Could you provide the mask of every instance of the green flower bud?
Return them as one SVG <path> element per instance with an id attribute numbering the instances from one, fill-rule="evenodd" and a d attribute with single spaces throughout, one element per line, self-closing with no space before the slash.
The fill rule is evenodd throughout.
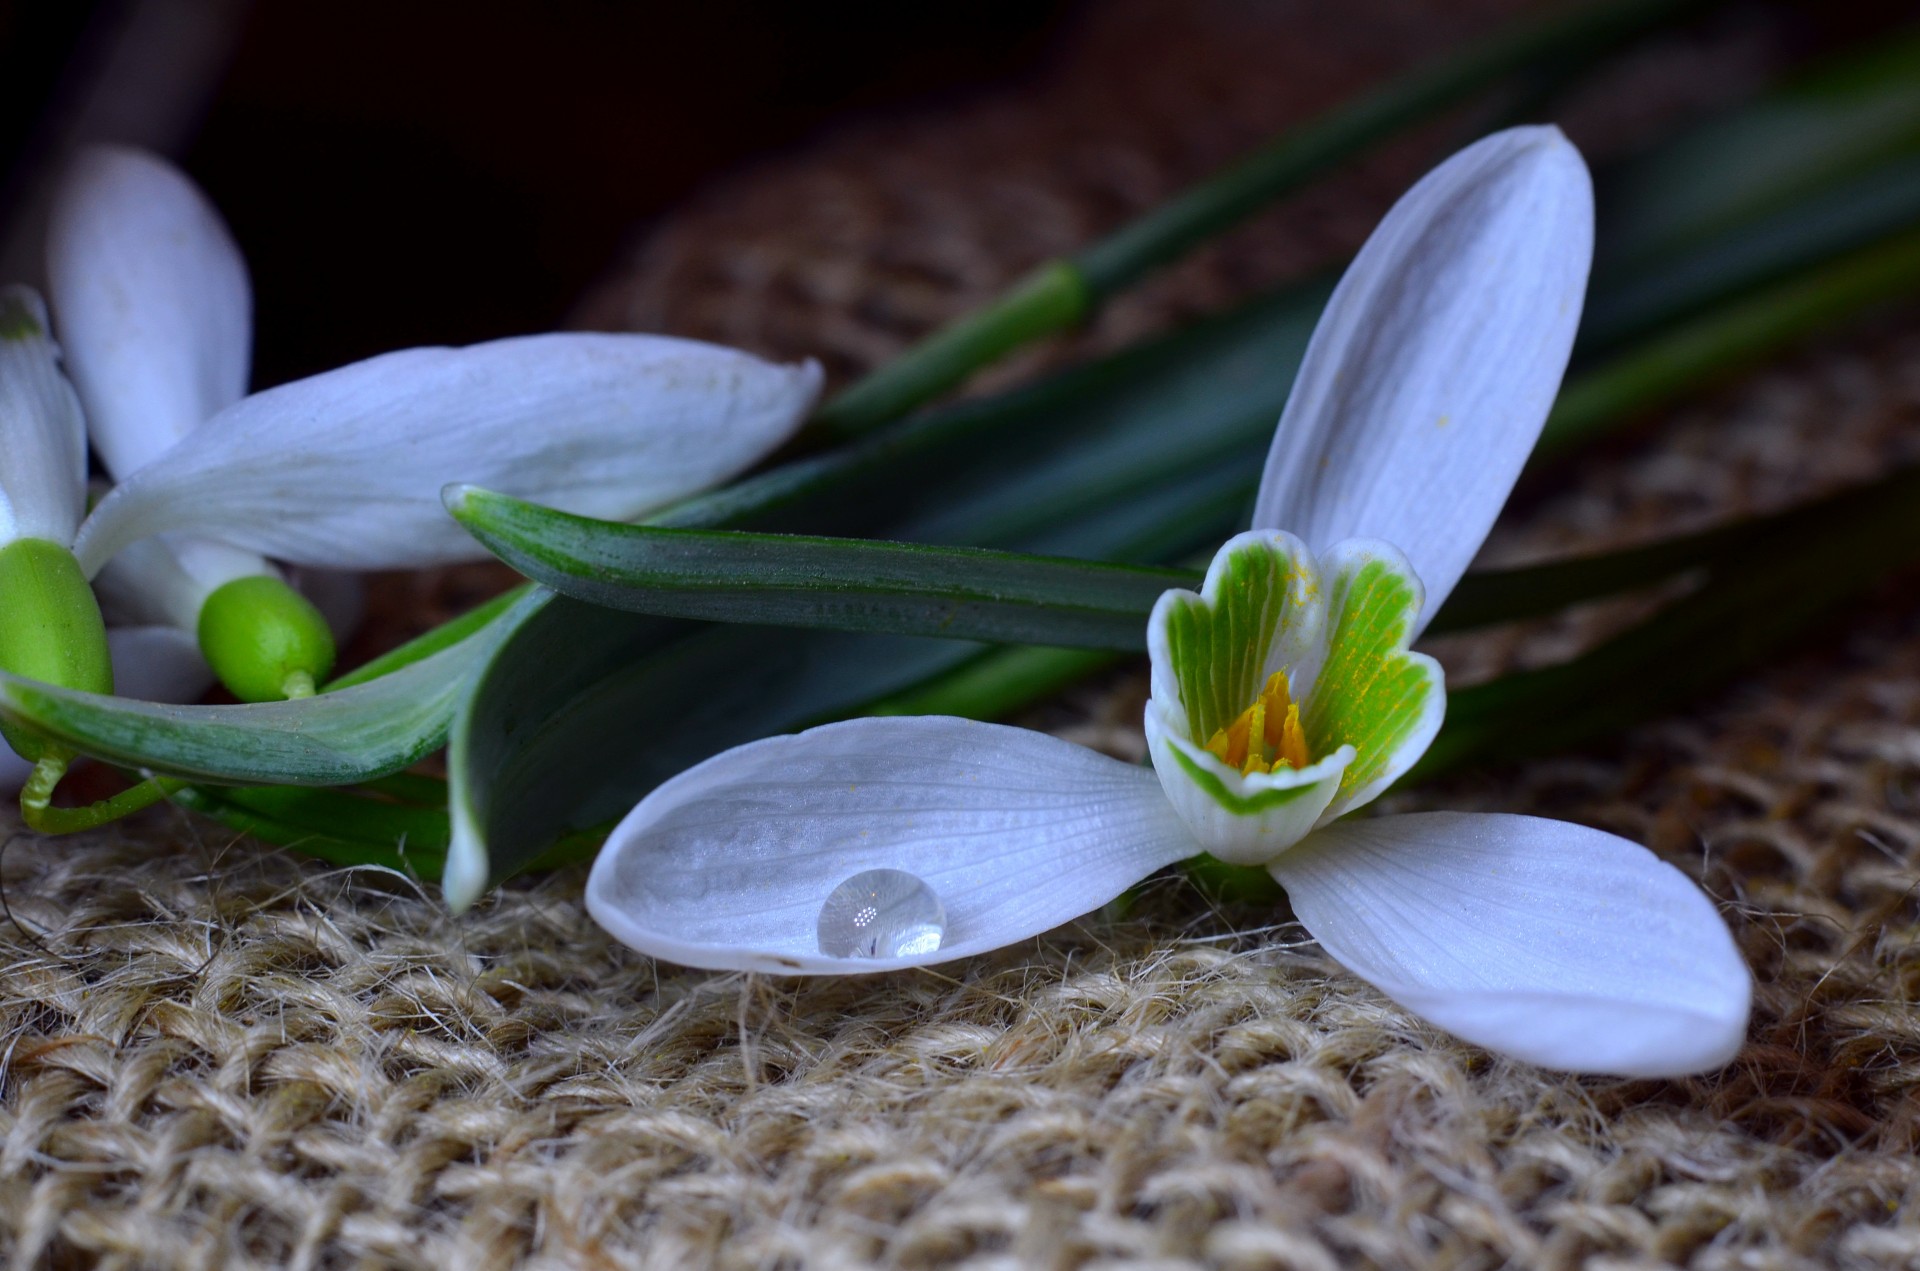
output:
<path id="1" fill-rule="evenodd" d="M 334 640 L 324 619 L 315 606 L 276 576 L 253 575 L 228 581 L 210 594 L 201 609 L 197 633 L 201 651 L 222 683 L 242 701 L 263 702 L 309 695 L 331 670 L 335 655 Z"/>
<path id="2" fill-rule="evenodd" d="M 23 538 L 0 547 L 0 670 L 57 686 L 105 694 L 113 692 L 112 667 L 102 618 L 96 599 L 74 555 L 65 547 L 45 539 Z M 0 720 L 0 733 L 24 759 L 37 763 L 53 744 Z"/>

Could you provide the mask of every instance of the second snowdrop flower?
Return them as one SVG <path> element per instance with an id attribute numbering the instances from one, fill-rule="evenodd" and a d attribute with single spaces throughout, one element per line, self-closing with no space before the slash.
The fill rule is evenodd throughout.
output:
<path id="1" fill-rule="evenodd" d="M 244 262 L 216 211 L 180 172 L 150 154 L 109 147 L 82 155 L 57 204 L 49 251 L 54 310 L 97 449 L 117 482 L 77 533 L 75 553 L 112 600 L 197 634 L 210 661 L 240 697 L 269 699 L 324 676 L 332 645 L 318 613 L 283 583 L 272 561 L 332 571 L 415 568 L 483 557 L 485 553 L 444 513 L 438 491 L 450 481 L 473 481 L 591 516 L 628 520 L 728 479 L 781 444 L 808 413 L 821 384 L 816 365 L 778 366 L 732 349 L 660 336 L 584 333 L 523 336 L 461 348 L 418 348 L 387 354 L 247 396 L 252 302 Z"/>
<path id="2" fill-rule="evenodd" d="M 590 912 L 621 940 L 646 953 L 695 966 L 803 973 L 878 971 L 965 956 L 1020 941 L 1095 908 L 1156 870 L 1202 852 L 1267 869 L 1287 890 L 1296 916 L 1334 958 L 1415 1012 L 1472 1041 L 1549 1067 L 1637 1075 L 1697 1072 L 1724 1064 L 1743 1039 L 1751 985 L 1724 923 L 1698 887 L 1640 846 L 1593 829 L 1525 816 L 1435 814 L 1350 818 L 1417 760 L 1441 725 L 1445 694 L 1438 665 L 1408 648 L 1460 577 L 1498 514 L 1549 412 L 1578 323 L 1592 241 L 1591 184 L 1576 152 L 1555 129 L 1531 127 L 1489 136 L 1427 175 L 1387 216 L 1338 287 L 1309 347 L 1270 454 L 1251 531 L 1219 550 L 1200 593 L 1168 592 L 1151 615 L 1152 695 L 1145 722 L 1155 767 L 1149 772 L 1039 733 L 951 718 L 860 719 L 737 747 L 659 786 L 614 830 L 587 884 Z"/>

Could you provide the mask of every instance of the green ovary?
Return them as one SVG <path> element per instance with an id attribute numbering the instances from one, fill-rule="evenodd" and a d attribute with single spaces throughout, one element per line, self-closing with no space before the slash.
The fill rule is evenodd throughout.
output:
<path id="1" fill-rule="evenodd" d="M 333 667 L 335 643 L 323 617 L 311 603 L 276 576 L 254 575 L 228 581 L 214 591 L 203 604 L 198 623 L 198 637 L 202 653 L 223 684 L 244 702 L 265 702 L 310 695 Z"/>
<path id="2" fill-rule="evenodd" d="M 104 694 L 113 692 L 112 668 L 100 609 L 79 564 L 68 548 L 43 539 L 19 539 L 0 549 L 0 670 L 59 687 Z M 0 732 L 22 757 L 37 763 L 54 746 L 17 726 L 0 721 Z"/>

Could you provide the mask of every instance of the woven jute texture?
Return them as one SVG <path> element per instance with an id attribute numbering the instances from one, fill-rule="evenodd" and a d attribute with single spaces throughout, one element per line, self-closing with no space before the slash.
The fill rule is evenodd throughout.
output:
<path id="1" fill-rule="evenodd" d="M 794 982 L 686 972 L 614 946 L 583 914 L 578 871 L 525 880 L 455 920 L 431 887 L 384 870 L 328 868 L 166 808 L 109 832 L 58 841 L 14 834 L 0 863 L 0 1241 L 10 1266 L 97 1267 L 1087 1267 L 1920 1266 L 1920 905 L 1920 612 L 1909 577 L 1737 685 L 1603 746 L 1458 778 L 1392 798 L 1394 806 L 1499 809 L 1581 820 L 1646 842 L 1717 897 L 1758 981 L 1751 1043 L 1725 1072 L 1675 1083 L 1572 1078 L 1491 1057 L 1412 1018 L 1325 960 L 1282 907 L 1207 902 L 1176 877 L 1150 881 L 1133 903 L 991 956 L 909 975 Z M 857 125 L 728 182 L 650 233 L 587 310 L 592 320 L 725 338 L 773 353 L 822 352 L 846 372 L 1344 89 L 1487 26 L 1506 6 L 1280 8 L 1111 4 L 1085 15 L 1035 79 L 909 119 Z M 1705 395 L 1521 505 L 1488 552 L 1502 561 L 1622 542 L 1781 505 L 1920 457 L 1920 315 L 1892 315 Z M 1345 250 L 1434 151 L 1399 146 L 1118 307 L 1080 345 L 1113 343 Z M 1619 74 L 1590 111 L 1595 144 L 1742 85 L 1768 50 L 1738 33 L 1656 49 Z M 1120 754 L 1139 753 L 1140 674 L 1132 669 L 1037 712 L 1032 721 Z M 1451 643 L 1448 665 L 1465 678 L 1577 649 L 1610 619 L 1599 612 Z M 383 591 L 424 605 L 431 584 Z"/>

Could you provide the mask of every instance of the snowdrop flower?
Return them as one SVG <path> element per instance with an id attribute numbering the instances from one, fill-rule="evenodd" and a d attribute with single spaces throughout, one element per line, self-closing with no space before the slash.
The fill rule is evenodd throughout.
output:
<path id="1" fill-rule="evenodd" d="M 111 604 L 196 634 L 211 665 L 242 699 L 265 700 L 310 690 L 332 662 L 328 625 L 267 560 L 330 571 L 412 568 L 483 558 L 486 553 L 443 511 L 438 492 L 450 480 L 480 481 L 592 516 L 627 520 L 713 485 L 752 465 L 788 437 L 811 407 L 821 380 L 816 365 L 780 366 L 722 347 L 649 335 L 551 334 L 390 353 L 247 396 L 252 301 L 245 265 L 218 212 L 181 172 L 140 151 L 101 147 L 80 156 L 57 201 L 48 257 L 55 316 L 96 449 L 117 483 L 71 539 L 76 556 Z"/>
<path id="2" fill-rule="evenodd" d="M 1532 817 L 1435 813 L 1352 818 L 1424 752 L 1445 712 L 1440 667 L 1408 647 L 1475 555 L 1543 424 L 1569 355 L 1591 254 L 1591 185 L 1577 152 L 1552 128 L 1522 128 L 1484 139 L 1428 174 L 1390 213 L 1352 265 L 1318 327 L 1275 438 L 1251 531 L 1221 548 L 1199 593 L 1168 592 L 1151 615 L 1150 772 L 1036 732 L 949 718 L 865 718 L 736 747 L 659 786 L 614 830 L 588 881 L 587 904 L 599 923 L 636 950 L 693 966 L 793 973 L 859 973 L 954 959 L 1024 940 L 1096 907 L 1157 870 L 1200 853 L 1267 868 L 1289 893 L 1294 913 L 1331 956 L 1409 1009 L 1471 1041 L 1549 1067 L 1630 1075 L 1694 1073 L 1726 1063 L 1744 1037 L 1751 982 L 1720 916 L 1694 883 L 1639 845 L 1592 829 Z"/>
<path id="3" fill-rule="evenodd" d="M 85 438 L 79 402 L 59 367 L 59 352 L 47 334 L 47 312 L 39 297 L 24 287 L 0 289 L 0 670 L 100 692 L 120 691 L 150 700 L 188 700 L 205 690 L 209 679 L 191 640 L 170 628 L 137 626 L 106 631 L 95 599 L 69 550 L 85 500 Z M 37 739 L 8 732 L 0 747 L 0 790 L 15 791 L 27 778 L 44 749 Z"/>

